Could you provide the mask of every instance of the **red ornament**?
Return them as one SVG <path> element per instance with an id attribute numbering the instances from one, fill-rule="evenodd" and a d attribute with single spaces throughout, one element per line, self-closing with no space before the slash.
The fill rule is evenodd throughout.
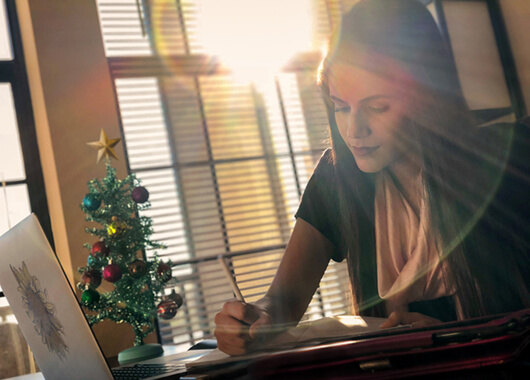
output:
<path id="1" fill-rule="evenodd" d="M 105 244 L 103 241 L 97 241 L 92 245 L 91 252 L 92 255 L 95 256 L 99 255 L 108 256 L 110 252 L 110 250 Z"/>
<path id="2" fill-rule="evenodd" d="M 89 269 L 82 274 L 82 280 L 84 284 L 88 284 L 90 288 L 94 289 L 98 287 L 101 283 L 102 279 L 101 273 L 98 270 L 94 269 Z"/>
<path id="3" fill-rule="evenodd" d="M 106 281 L 114 283 L 115 282 L 122 278 L 122 272 L 120 268 L 117 264 L 108 264 L 103 270 L 103 277 Z"/>
<path id="4" fill-rule="evenodd" d="M 157 274 L 161 279 L 165 281 L 169 280 L 172 276 L 172 272 L 171 268 L 168 264 L 161 262 L 158 267 L 157 270 Z"/>
<path id="5" fill-rule="evenodd" d="M 177 305 L 174 301 L 170 300 L 163 300 L 157 307 L 157 313 L 159 317 L 159 318 L 167 320 L 173 318 L 177 313 L 177 309 L 178 309 Z"/>
<path id="6" fill-rule="evenodd" d="M 145 187 L 140 186 L 133 189 L 133 190 L 131 194 L 132 199 L 137 203 L 145 203 L 149 198 L 149 193 Z"/>

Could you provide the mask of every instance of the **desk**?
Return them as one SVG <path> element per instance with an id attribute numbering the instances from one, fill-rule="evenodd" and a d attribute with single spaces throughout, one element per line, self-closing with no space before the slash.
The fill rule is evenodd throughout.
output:
<path id="1" fill-rule="evenodd" d="M 317 379 L 344 378 L 361 379 L 391 379 L 429 376 L 429 380 L 450 379 L 513 379 L 530 378 L 530 309 L 506 314 L 453 322 L 422 328 L 405 328 L 389 331 L 381 330 L 365 332 L 356 336 L 327 338 L 319 343 L 304 341 L 300 347 L 297 342 L 281 347 L 269 347 L 245 357 L 204 361 L 188 367 L 188 377 L 215 379 Z M 170 362 L 181 364 L 189 363 L 207 354 L 212 350 L 192 350 L 174 355 Z M 42 380 L 43 376 L 39 374 L 16 378 L 19 380 Z M 176 351 L 170 345 L 164 353 L 167 357 Z M 159 357 L 142 363 L 156 363 Z"/>
<path id="2" fill-rule="evenodd" d="M 530 377 L 530 359 L 527 354 L 526 357 L 522 357 L 517 362 L 505 365 L 481 368 L 477 369 L 429 375 L 429 380 L 495 380 L 499 379 L 508 380 L 517 380 Z M 38 373 L 25 375 L 8 379 L 6 380 L 45 380 L 41 372 Z M 319 374 L 318 379 L 335 378 L 337 374 L 331 368 L 327 370 L 327 374 Z M 197 350 L 197 354 L 203 355 L 208 353 L 212 350 Z M 378 374 L 374 373 L 374 377 L 377 378 Z M 293 379 L 299 378 L 294 374 Z M 234 379 L 237 380 L 237 375 Z"/>

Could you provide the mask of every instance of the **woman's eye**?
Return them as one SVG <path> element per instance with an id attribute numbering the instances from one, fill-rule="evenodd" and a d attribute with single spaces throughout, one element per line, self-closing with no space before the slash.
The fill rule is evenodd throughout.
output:
<path id="1" fill-rule="evenodd" d="M 349 106 L 344 106 L 338 107 L 340 106 L 335 106 L 334 112 L 336 113 L 340 113 L 349 112 L 350 108 Z"/>
<path id="2" fill-rule="evenodd" d="M 368 110 L 371 112 L 379 114 L 379 113 L 383 113 L 389 110 L 390 109 L 390 105 L 386 104 L 383 104 L 379 105 L 371 105 L 367 106 Z"/>

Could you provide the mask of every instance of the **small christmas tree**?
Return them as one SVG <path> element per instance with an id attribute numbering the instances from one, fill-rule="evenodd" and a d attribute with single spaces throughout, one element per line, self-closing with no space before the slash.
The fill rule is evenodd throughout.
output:
<path id="1" fill-rule="evenodd" d="M 88 144 L 98 149 L 98 162 L 105 156 L 106 176 L 100 180 L 95 178 L 88 183 L 89 191 L 84 198 L 81 207 L 86 215 L 86 221 L 96 223 L 100 225 L 86 228 L 86 232 L 96 237 L 94 241 L 84 245 L 90 251 L 87 265 L 78 269 L 82 276 L 77 288 L 83 291 L 80 303 L 87 309 L 87 317 L 91 326 L 107 319 L 120 323 L 124 322 L 132 325 L 136 337 L 133 345 L 138 346 L 143 345 L 143 338 L 154 330 L 156 314 L 165 319 L 174 317 L 180 304 L 169 298 L 160 296 L 165 286 L 172 276 L 170 263 L 161 262 L 157 256 L 150 260 L 143 260 L 143 252 L 147 249 L 165 248 L 161 244 L 151 241 L 152 222 L 149 217 L 139 215 L 138 211 L 144 210 L 150 207 L 148 191 L 140 183 L 133 173 L 120 181 L 116 176 L 116 171 L 112 166 L 109 156 L 117 158 L 113 148 L 121 139 L 109 139 L 102 129 L 99 142 Z M 113 284 L 113 290 L 102 293 L 97 290 L 103 280 Z"/>

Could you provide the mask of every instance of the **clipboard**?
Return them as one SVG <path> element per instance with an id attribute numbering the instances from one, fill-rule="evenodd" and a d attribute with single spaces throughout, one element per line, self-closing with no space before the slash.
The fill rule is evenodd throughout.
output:
<path id="1" fill-rule="evenodd" d="M 507 314 L 443 324 L 429 328 L 395 330 L 384 336 L 368 336 L 331 342 L 288 352 L 281 352 L 262 357 L 250 362 L 248 367 L 249 379 L 307 379 L 311 378 L 358 379 L 390 379 L 453 373 L 457 371 L 469 371 L 485 368 L 490 372 L 495 367 L 504 366 L 515 363 L 520 358 L 530 358 L 530 309 Z M 516 374 L 519 369 L 530 375 L 530 366 L 513 369 Z"/>
<path id="2" fill-rule="evenodd" d="M 489 375 L 496 370 L 517 374 L 519 370 L 530 373 L 528 362 L 525 367 L 517 366 L 523 359 L 530 362 L 530 308 L 516 312 L 447 323 L 425 328 L 408 328 L 374 331 L 347 337 L 332 337 L 315 345 L 303 345 L 272 352 L 259 352 L 243 358 L 233 357 L 227 362 L 188 368 L 190 378 L 197 379 L 206 374 L 208 379 L 385 379 L 411 378 L 429 375 L 429 379 L 454 378 L 455 373 L 467 373 L 462 379 L 472 378 L 477 371 L 486 371 Z"/>

